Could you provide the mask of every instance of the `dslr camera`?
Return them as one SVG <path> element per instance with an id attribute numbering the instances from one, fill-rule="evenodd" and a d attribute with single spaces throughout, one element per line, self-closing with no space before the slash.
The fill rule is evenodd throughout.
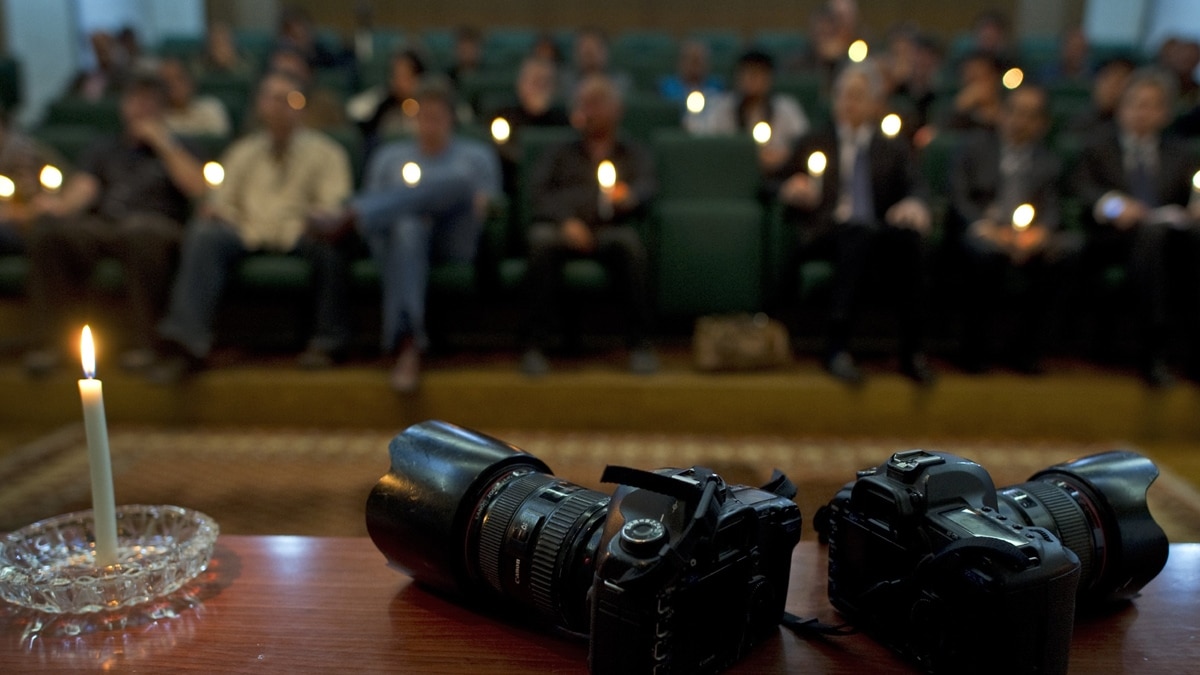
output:
<path id="1" fill-rule="evenodd" d="M 1047 468 L 1023 483 L 996 490 L 988 473 L 978 464 L 951 454 L 914 450 L 897 453 L 881 466 L 862 471 L 819 511 L 813 524 L 829 546 L 829 600 L 849 621 L 934 673 L 1066 673 L 1075 609 L 1131 597 L 1162 570 L 1167 558 L 1167 539 L 1147 508 L 1145 495 L 1159 471 L 1148 459 L 1130 451 L 1108 452 Z"/>
<path id="2" fill-rule="evenodd" d="M 792 499 L 796 488 L 779 472 L 762 488 L 726 484 L 717 474 L 703 467 L 647 471 L 609 466 L 601 480 L 620 485 L 611 496 L 556 478 L 541 460 L 499 440 L 437 420 L 411 426 L 390 442 L 391 467 L 370 492 L 365 510 L 369 536 L 391 564 L 427 586 L 504 609 L 532 612 L 560 630 L 589 637 L 589 666 L 592 673 L 714 673 L 732 664 L 777 627 L 783 617 L 792 552 L 800 537 L 801 514 Z"/>

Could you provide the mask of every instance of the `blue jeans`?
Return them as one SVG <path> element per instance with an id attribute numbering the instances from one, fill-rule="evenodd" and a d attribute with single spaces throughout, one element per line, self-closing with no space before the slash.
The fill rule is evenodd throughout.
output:
<path id="1" fill-rule="evenodd" d="M 203 358 L 210 352 L 213 341 L 213 327 L 219 302 L 227 282 L 243 258 L 250 254 L 233 228 L 219 219 L 195 220 L 188 229 L 182 246 L 180 266 L 172 291 L 167 314 L 157 327 L 161 336 L 181 346 L 194 357 Z M 304 257 L 312 267 L 316 298 L 315 333 L 309 345 L 327 351 L 336 351 L 347 347 L 350 335 L 347 302 L 349 280 L 346 261 L 332 245 L 303 236 L 289 254 Z"/>
<path id="2" fill-rule="evenodd" d="M 447 175 L 439 177 L 424 177 L 417 186 L 399 186 L 358 196 L 350 203 L 358 215 L 358 227 L 380 270 L 382 290 L 382 324 L 381 347 L 385 353 L 394 352 L 404 337 L 411 337 L 421 350 L 429 346 L 424 316 L 430 266 L 434 262 L 471 262 L 476 256 L 482 224 L 473 212 L 474 187 L 466 176 Z"/>

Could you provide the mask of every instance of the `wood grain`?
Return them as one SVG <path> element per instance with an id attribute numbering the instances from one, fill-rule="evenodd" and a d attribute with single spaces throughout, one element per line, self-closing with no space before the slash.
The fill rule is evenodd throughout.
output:
<path id="1" fill-rule="evenodd" d="M 55 635 L 54 621 L 36 630 L 32 615 L 11 606 L 0 607 L 0 672 L 146 672 L 265 673 L 269 672 L 510 673 L 586 673 L 586 643 L 553 634 L 533 624 L 523 625 L 490 617 L 413 585 L 407 577 L 389 568 L 369 539 L 266 536 L 225 536 L 220 539 L 211 570 L 174 602 L 173 618 L 128 615 L 124 630 L 91 624 L 78 636 Z M 1110 616 L 1078 622 L 1071 657 L 1071 673 L 1182 673 L 1200 664 L 1200 614 L 1194 610 L 1200 593 L 1200 544 L 1174 544 L 1166 570 L 1148 586 L 1136 604 Z M 915 671 L 869 638 L 859 635 L 825 641 L 803 641 L 780 632 L 728 673 L 906 673 Z M 805 541 L 796 548 L 788 606 L 792 612 L 831 621 L 837 618 L 826 599 L 824 548 Z"/>

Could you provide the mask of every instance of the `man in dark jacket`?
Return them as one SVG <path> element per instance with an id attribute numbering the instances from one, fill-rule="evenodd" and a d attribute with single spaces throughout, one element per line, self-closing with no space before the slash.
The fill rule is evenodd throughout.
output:
<path id="1" fill-rule="evenodd" d="M 837 378 L 850 383 L 860 383 L 862 374 L 848 350 L 860 283 L 877 262 L 888 269 L 887 283 L 894 291 L 900 323 L 901 372 L 920 383 L 931 383 L 934 375 L 922 351 L 927 245 L 932 222 L 917 167 L 904 137 L 888 137 L 878 131 L 883 102 L 883 79 L 876 65 L 868 62 L 847 65 L 835 81 L 833 106 L 834 132 L 802 138 L 795 149 L 779 191 L 779 199 L 787 208 L 785 218 L 798 228 L 799 260 L 818 258 L 833 260 L 835 266 L 825 367 Z M 821 178 L 810 173 L 810 159 L 816 151 L 822 153 L 827 162 Z"/>

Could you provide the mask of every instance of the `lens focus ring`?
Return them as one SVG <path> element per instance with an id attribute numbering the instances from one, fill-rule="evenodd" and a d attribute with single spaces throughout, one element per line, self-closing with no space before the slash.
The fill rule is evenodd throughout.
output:
<path id="1" fill-rule="evenodd" d="M 543 526 L 533 551 L 531 569 L 531 592 L 536 607 L 550 616 L 558 617 L 559 604 L 554 596 L 560 585 L 556 583 L 556 577 L 560 570 L 559 557 L 572 530 L 577 527 L 586 512 L 600 502 L 607 502 L 607 496 L 591 490 L 582 489 L 569 495 L 549 517 Z"/>
<path id="2" fill-rule="evenodd" d="M 1085 514 L 1080 506 L 1067 493 L 1065 489 L 1052 483 L 1031 481 L 1018 486 L 1041 502 L 1054 521 L 1055 529 L 1062 544 L 1076 554 L 1081 563 L 1080 588 L 1092 582 L 1091 576 L 1093 563 L 1093 544 Z"/>
<path id="3" fill-rule="evenodd" d="M 521 505 L 532 492 L 555 479 L 547 474 L 533 473 L 512 478 L 488 509 L 480 526 L 479 545 L 479 565 L 481 573 L 490 585 L 498 591 L 504 592 L 500 577 L 500 555 L 505 541 L 508 528 Z"/>

